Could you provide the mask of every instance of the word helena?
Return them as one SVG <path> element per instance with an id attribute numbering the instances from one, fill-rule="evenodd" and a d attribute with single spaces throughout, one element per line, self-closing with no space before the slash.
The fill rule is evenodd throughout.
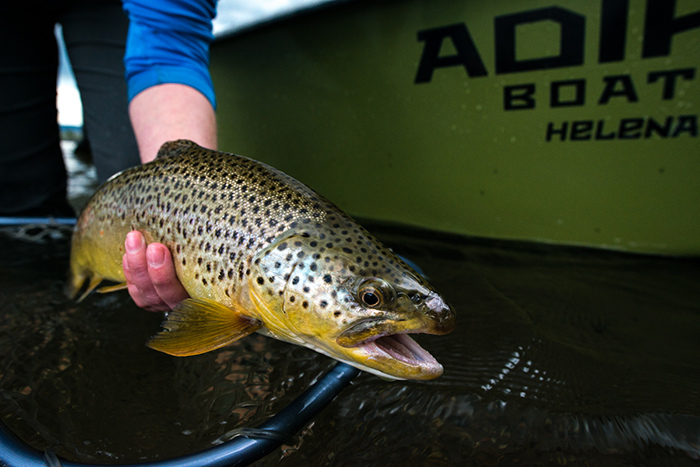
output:
<path id="1" fill-rule="evenodd" d="M 596 121 L 592 120 L 565 121 L 557 124 L 549 122 L 547 126 L 545 139 L 547 142 L 558 141 L 622 140 L 647 139 L 654 137 L 663 138 L 676 138 L 682 135 L 693 137 L 698 137 L 698 115 L 682 115 L 677 117 L 670 116 L 661 122 L 651 117 L 631 118 L 621 119 L 617 125 L 602 119 Z"/>
<path id="2" fill-rule="evenodd" d="M 494 58 L 496 74 L 513 73 L 584 65 L 585 50 L 586 16 L 568 9 L 553 6 L 494 17 Z M 462 67 L 470 78 L 486 77 L 488 73 L 484 60 L 465 23 L 460 23 L 419 31 L 417 35 L 419 41 L 424 44 L 415 79 L 415 84 L 430 83 L 435 71 L 443 68 Z M 680 17 L 675 16 L 677 0 L 646 0 L 646 12 L 641 47 L 641 59 L 670 56 L 673 36 L 700 27 L 700 11 Z M 598 63 L 620 62 L 625 59 L 628 35 L 629 0 L 601 0 L 598 52 Z M 520 25 L 552 20 L 560 26 L 559 55 L 519 60 L 516 55 L 516 28 Z M 451 42 L 455 53 L 450 55 L 441 55 L 442 44 L 446 40 Z"/>

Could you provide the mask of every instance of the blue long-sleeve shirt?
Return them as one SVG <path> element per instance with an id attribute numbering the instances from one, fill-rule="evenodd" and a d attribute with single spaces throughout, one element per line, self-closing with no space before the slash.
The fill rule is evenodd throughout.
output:
<path id="1" fill-rule="evenodd" d="M 173 83 L 188 85 L 199 91 L 217 108 L 213 85 L 209 71 L 209 46 L 213 38 L 212 21 L 216 13 L 216 0 L 123 0 L 124 9 L 130 20 L 130 24 L 124 61 L 125 65 L 129 100 L 145 89 L 158 84 Z"/>

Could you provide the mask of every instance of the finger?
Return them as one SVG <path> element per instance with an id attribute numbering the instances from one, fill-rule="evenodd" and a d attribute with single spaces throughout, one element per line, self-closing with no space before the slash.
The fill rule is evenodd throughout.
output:
<path id="1" fill-rule="evenodd" d="M 160 299 L 172 309 L 183 300 L 189 297 L 189 295 L 177 277 L 173 260 L 170 250 L 165 245 L 157 243 L 153 243 L 147 246 L 147 258 L 149 275 L 153 286 Z"/>
<path id="2" fill-rule="evenodd" d="M 129 262 L 126 254 L 124 254 L 122 260 L 122 264 L 125 277 L 127 284 L 127 288 L 130 295 L 135 304 L 141 308 L 145 308 L 147 304 L 140 291 L 133 282 L 129 266 Z"/>
<path id="3" fill-rule="evenodd" d="M 128 233 L 125 242 L 125 246 L 126 252 L 123 258 L 123 266 L 128 289 L 131 296 L 137 306 L 154 311 L 163 311 L 169 309 L 163 300 L 160 299 L 151 281 L 148 270 L 145 240 L 140 232 L 133 231 Z"/>

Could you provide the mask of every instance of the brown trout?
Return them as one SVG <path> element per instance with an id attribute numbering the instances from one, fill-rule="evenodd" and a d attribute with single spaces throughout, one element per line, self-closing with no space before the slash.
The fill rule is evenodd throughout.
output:
<path id="1" fill-rule="evenodd" d="M 132 230 L 142 231 L 147 242 L 161 242 L 171 249 L 178 277 L 191 297 L 171 311 L 163 324 L 164 330 L 147 343 L 151 348 L 176 356 L 194 355 L 217 349 L 255 331 L 280 340 L 304 346 L 368 372 L 390 379 L 432 379 L 442 374 L 443 367 L 407 334 L 413 333 L 446 334 L 455 328 L 455 313 L 445 300 L 416 272 L 337 207 L 300 182 L 267 165 L 241 156 L 204 149 L 187 140 L 165 143 L 155 161 L 124 171 L 109 180 L 98 189 L 79 217 L 72 239 L 68 293 L 74 298 L 88 281 L 80 301 L 104 279 L 124 283 L 122 264 L 125 235 Z M 123 284 L 102 288 L 102 292 L 123 289 Z"/>

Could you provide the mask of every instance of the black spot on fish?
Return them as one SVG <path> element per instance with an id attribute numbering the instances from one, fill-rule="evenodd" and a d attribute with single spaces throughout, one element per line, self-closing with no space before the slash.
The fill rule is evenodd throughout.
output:
<path id="1" fill-rule="evenodd" d="M 327 274 L 323 276 L 324 283 L 325 282 L 330 284 L 331 282 L 332 284 L 332 279 L 330 275 L 328 274 Z"/>

